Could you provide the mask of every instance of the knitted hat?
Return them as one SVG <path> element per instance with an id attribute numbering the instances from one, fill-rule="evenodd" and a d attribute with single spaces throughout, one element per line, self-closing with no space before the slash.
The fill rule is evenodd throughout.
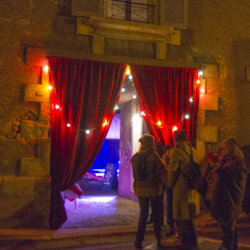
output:
<path id="1" fill-rule="evenodd" d="M 150 146 L 154 144 L 154 136 L 153 136 L 149 134 L 144 134 L 139 140 L 140 143 L 141 141 L 141 144 L 146 146 Z"/>
<path id="2" fill-rule="evenodd" d="M 174 138 L 175 142 L 179 142 L 182 141 L 187 140 L 187 131 L 185 130 L 179 130 L 174 133 Z"/>

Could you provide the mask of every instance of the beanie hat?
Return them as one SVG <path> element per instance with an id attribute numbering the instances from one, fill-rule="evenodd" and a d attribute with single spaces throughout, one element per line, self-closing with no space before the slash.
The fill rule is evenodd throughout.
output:
<path id="1" fill-rule="evenodd" d="M 175 142 L 178 142 L 187 140 L 187 131 L 185 130 L 178 130 L 180 131 L 176 131 L 174 134 L 174 138 Z"/>
<path id="2" fill-rule="evenodd" d="M 149 134 L 144 134 L 139 140 L 139 142 L 143 145 L 148 146 L 152 146 L 154 143 L 154 136 L 153 136 Z"/>

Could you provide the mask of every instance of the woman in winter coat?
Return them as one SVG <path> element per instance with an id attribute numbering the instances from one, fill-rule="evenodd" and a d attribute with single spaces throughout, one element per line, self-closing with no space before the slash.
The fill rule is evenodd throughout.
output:
<path id="1" fill-rule="evenodd" d="M 138 228 L 136 236 L 135 247 L 141 250 L 144 239 L 145 230 L 149 211 L 149 204 L 151 204 L 152 214 L 154 226 L 154 230 L 157 241 L 158 246 L 161 247 L 161 236 L 162 212 L 162 197 L 163 193 L 164 181 L 165 163 L 161 159 L 155 148 L 155 141 L 153 136 L 149 134 L 145 134 L 138 140 L 141 144 L 140 150 L 132 157 L 131 161 L 133 169 L 134 185 L 134 189 L 135 193 L 138 197 L 140 208 L 140 212 L 138 224 Z"/>
<path id="2" fill-rule="evenodd" d="M 197 243 L 197 239 L 194 224 L 194 218 L 199 212 L 199 195 L 197 191 L 193 190 L 189 183 L 184 175 L 188 171 L 189 167 L 191 152 L 192 151 L 193 160 L 197 162 L 197 158 L 195 150 L 187 140 L 187 133 L 185 130 L 181 130 L 174 133 L 175 146 L 170 157 L 169 168 L 167 179 L 167 186 L 173 189 L 173 216 L 174 220 L 178 223 L 180 232 L 180 245 L 176 247 L 179 249 L 186 249 L 191 250 L 198 249 Z"/>
<path id="3" fill-rule="evenodd" d="M 225 141 L 221 144 L 220 153 L 221 151 L 221 156 L 218 166 L 215 165 L 213 171 L 215 171 L 217 175 L 216 181 L 215 188 L 213 192 L 210 207 L 212 216 L 216 219 L 218 223 L 222 230 L 223 236 L 223 240 L 222 245 L 219 250 L 237 250 L 237 240 L 236 223 L 240 213 L 245 189 L 247 173 L 246 167 L 243 158 L 243 154 L 239 147 L 237 143 L 234 139 L 230 139 Z"/>

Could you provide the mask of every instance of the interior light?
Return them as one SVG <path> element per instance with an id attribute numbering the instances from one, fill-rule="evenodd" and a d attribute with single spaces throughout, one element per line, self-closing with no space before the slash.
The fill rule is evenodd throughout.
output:
<path id="1" fill-rule="evenodd" d="M 201 95 L 202 94 L 206 93 L 205 92 L 205 91 L 202 87 L 200 90 Z"/>
<path id="2" fill-rule="evenodd" d="M 88 134 L 90 133 L 90 130 L 86 130 L 85 133 Z"/>

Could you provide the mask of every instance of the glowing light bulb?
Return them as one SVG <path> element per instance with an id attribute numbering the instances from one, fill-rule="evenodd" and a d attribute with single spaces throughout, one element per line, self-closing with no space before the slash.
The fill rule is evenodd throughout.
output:
<path id="1" fill-rule="evenodd" d="M 49 91 L 53 89 L 52 85 L 48 85 L 50 86 L 47 86 L 47 90 L 49 90 Z"/>
<path id="2" fill-rule="evenodd" d="M 198 84 L 202 83 L 201 82 L 199 79 L 195 82 Z"/>
<path id="3" fill-rule="evenodd" d="M 189 119 L 190 118 L 189 114 L 187 114 L 183 117 L 185 117 L 185 119 Z"/>
<path id="4" fill-rule="evenodd" d="M 46 74 L 49 70 L 49 66 L 47 65 L 46 65 L 44 67 L 43 65 L 43 70 Z"/>
<path id="5" fill-rule="evenodd" d="M 126 75 L 130 75 L 131 73 L 130 66 L 127 66 L 126 70 L 125 74 L 126 72 Z"/>
<path id="6" fill-rule="evenodd" d="M 119 108 L 117 105 L 113 108 L 116 110 L 120 109 Z"/>
<path id="7" fill-rule="evenodd" d="M 108 124 L 107 121 L 108 120 L 105 120 L 102 125 L 105 126 Z"/>
<path id="8" fill-rule="evenodd" d="M 134 99 L 138 98 L 137 97 L 134 93 L 133 98 Z"/>
<path id="9" fill-rule="evenodd" d="M 162 122 L 161 124 L 161 121 L 158 121 L 157 124 L 159 126 L 161 126 Z"/>
<path id="10" fill-rule="evenodd" d="M 56 108 L 57 110 L 60 109 L 60 105 L 56 104 L 55 106 L 55 110 Z"/>
<path id="11" fill-rule="evenodd" d="M 201 69 L 198 73 L 198 76 L 202 76 L 203 75 L 203 71 Z"/>
<path id="12" fill-rule="evenodd" d="M 206 93 L 205 92 L 205 91 L 202 87 L 200 90 L 201 95 L 202 94 Z"/>
<path id="13" fill-rule="evenodd" d="M 141 115 L 143 116 L 147 116 L 146 115 L 144 111 L 141 111 Z"/>
<path id="14" fill-rule="evenodd" d="M 129 79 L 132 80 L 133 78 L 133 76 L 131 75 L 129 75 Z"/>
<path id="15" fill-rule="evenodd" d="M 71 123 L 67 123 L 66 125 L 68 128 L 71 127 Z"/>
<path id="16" fill-rule="evenodd" d="M 178 130 L 177 126 L 173 126 L 172 131 L 174 132 Z"/>
<path id="17" fill-rule="evenodd" d="M 191 103 L 193 103 L 193 98 L 191 96 L 189 99 L 190 104 Z"/>
<path id="18" fill-rule="evenodd" d="M 86 130 L 85 133 L 88 134 L 90 133 L 90 130 Z"/>
<path id="19" fill-rule="evenodd" d="M 121 91 L 124 92 L 125 92 L 125 88 L 122 88 Z"/>

